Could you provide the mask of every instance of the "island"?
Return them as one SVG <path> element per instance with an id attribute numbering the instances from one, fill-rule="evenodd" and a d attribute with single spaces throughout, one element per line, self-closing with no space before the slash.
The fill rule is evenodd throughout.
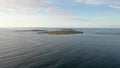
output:
<path id="1" fill-rule="evenodd" d="M 81 31 L 77 31 L 73 29 L 62 29 L 58 30 L 22 30 L 22 32 L 32 32 L 30 31 L 35 32 L 37 32 L 37 34 L 54 34 L 58 35 L 69 34 L 83 34 L 83 32 Z"/>
<path id="2" fill-rule="evenodd" d="M 62 30 L 50 31 L 48 31 L 42 32 L 42 34 L 81 34 L 84 32 L 80 31 L 76 31 L 72 29 L 62 29 Z M 39 34 L 41 34 L 41 31 L 40 33 L 39 31 L 38 35 Z"/>

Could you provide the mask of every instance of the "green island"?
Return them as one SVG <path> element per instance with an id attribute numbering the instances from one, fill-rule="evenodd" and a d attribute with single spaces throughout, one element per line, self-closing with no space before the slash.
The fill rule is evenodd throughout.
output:
<path id="1" fill-rule="evenodd" d="M 84 33 L 80 31 L 76 31 L 72 29 L 61 29 L 63 30 L 51 31 L 46 31 L 42 33 L 44 34 L 80 34 Z M 39 33 L 38 32 L 38 34 L 39 34 Z"/>
<path id="2" fill-rule="evenodd" d="M 54 34 L 58 35 L 65 34 L 83 34 L 83 32 L 82 31 L 78 31 L 71 29 L 62 29 L 60 30 L 56 30 L 52 31 L 48 30 L 24 30 L 21 32 L 26 32 L 31 31 L 29 32 L 33 31 L 31 32 L 37 32 L 39 34 Z"/>

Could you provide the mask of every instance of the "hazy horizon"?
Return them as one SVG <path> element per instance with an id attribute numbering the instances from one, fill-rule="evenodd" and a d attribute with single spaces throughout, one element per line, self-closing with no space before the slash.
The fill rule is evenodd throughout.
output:
<path id="1" fill-rule="evenodd" d="M 103 29 L 101 28 L 106 29 L 108 28 L 109 29 L 110 28 L 117 29 L 118 28 L 119 30 L 120 27 L 24 27 L 20 26 L 18 27 L 0 27 L 1 28 L 91 28 L 89 29 L 96 28 L 100 28 Z"/>

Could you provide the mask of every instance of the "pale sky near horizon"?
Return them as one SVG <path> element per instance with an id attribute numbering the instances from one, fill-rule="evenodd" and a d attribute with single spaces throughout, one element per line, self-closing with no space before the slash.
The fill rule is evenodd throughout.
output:
<path id="1" fill-rule="evenodd" d="M 85 28 L 119 28 L 120 26 L 120 0 L 0 0 L 0 27 L 68 27 Z"/>

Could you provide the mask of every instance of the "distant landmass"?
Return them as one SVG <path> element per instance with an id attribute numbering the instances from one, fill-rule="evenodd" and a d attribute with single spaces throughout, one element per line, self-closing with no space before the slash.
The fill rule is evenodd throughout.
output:
<path id="1" fill-rule="evenodd" d="M 28 32 L 32 31 L 33 32 L 37 32 L 39 34 L 83 34 L 83 32 L 81 31 L 77 31 L 73 29 L 62 29 L 60 30 L 56 30 L 52 31 L 46 30 L 20 30 L 21 33 L 22 32 Z M 19 32 L 19 31 L 15 31 L 18 32 Z"/>

